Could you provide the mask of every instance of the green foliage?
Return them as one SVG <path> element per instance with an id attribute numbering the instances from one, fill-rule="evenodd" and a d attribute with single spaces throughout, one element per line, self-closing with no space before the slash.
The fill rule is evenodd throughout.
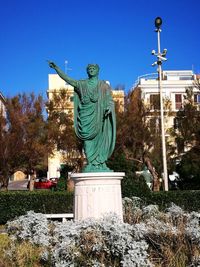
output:
<path id="1" fill-rule="evenodd" d="M 175 191 L 170 191 L 166 192 L 162 191 L 158 192 L 153 192 L 147 196 L 144 197 L 145 202 L 148 204 L 155 204 L 157 205 L 163 210 L 167 207 L 172 203 L 176 204 L 182 208 L 187 211 L 200 211 L 200 191 L 198 190 L 194 191 L 192 190 L 182 191 L 179 190 Z"/>
<path id="2" fill-rule="evenodd" d="M 112 157 L 108 160 L 107 164 L 109 168 L 116 172 L 125 172 L 127 173 L 132 172 L 132 174 L 135 170 L 136 169 L 133 161 L 129 160 L 127 160 L 123 152 L 121 153 L 114 153 Z"/>
<path id="3" fill-rule="evenodd" d="M 194 96 L 193 89 L 189 87 L 186 91 L 186 95 L 184 104 L 183 109 L 182 109 L 178 112 L 176 117 L 178 133 L 177 131 L 176 134 L 177 141 L 181 142 L 181 140 L 183 140 L 185 145 L 186 144 L 190 144 L 192 145 L 194 141 L 199 141 L 200 123 L 200 113 L 198 110 L 196 105 L 194 105 L 193 96 Z"/>
<path id="4" fill-rule="evenodd" d="M 122 181 L 122 196 L 125 197 L 137 196 L 138 197 L 146 197 L 150 194 L 150 190 L 147 185 L 145 181 L 143 176 L 138 177 L 135 175 L 134 175 L 128 174 L 130 175 L 126 175 Z"/>
<path id="5" fill-rule="evenodd" d="M 65 191 L 67 188 L 67 182 L 66 177 L 62 176 L 64 177 L 60 177 L 57 184 L 56 189 L 56 191 Z"/>
<path id="6" fill-rule="evenodd" d="M 177 172 L 178 172 L 180 176 L 180 180 L 178 183 L 180 188 L 187 190 L 200 190 L 200 146 L 195 146 L 197 147 L 194 147 L 184 155 L 183 156 L 180 163 L 178 164 L 177 168 Z"/>
<path id="7" fill-rule="evenodd" d="M 72 171 L 74 167 L 73 165 L 63 164 L 61 166 L 60 175 L 61 175 L 59 179 L 56 187 L 56 191 L 63 191 L 67 190 L 67 184 L 68 172 L 71 172 Z"/>
<path id="8" fill-rule="evenodd" d="M 180 179 L 178 183 L 179 184 L 179 188 L 183 189 L 187 189 L 191 190 L 200 189 L 200 164 L 199 166 L 200 158 L 200 112 L 194 102 L 194 93 L 192 88 L 187 88 L 186 93 L 185 101 L 184 102 L 183 109 L 177 112 L 176 121 L 176 125 L 175 129 L 170 132 L 175 139 L 178 152 L 177 154 L 177 158 L 173 157 L 175 161 L 179 160 L 179 164 L 177 165 L 176 170 L 180 174 Z M 185 152 L 185 148 L 189 148 L 189 151 Z"/>
<path id="9" fill-rule="evenodd" d="M 7 221 L 21 215 L 25 214 L 27 211 L 32 210 L 36 212 L 47 213 L 65 213 L 72 212 L 73 195 L 71 193 L 63 192 L 55 192 L 53 193 L 49 191 L 29 192 L 0 192 L 0 224 L 3 224 Z M 141 180 L 136 180 L 126 176 L 123 181 L 122 188 L 123 196 L 138 196 L 142 198 L 147 204 L 155 204 L 159 206 L 162 210 L 166 208 L 172 202 L 188 211 L 200 211 L 200 191 L 188 191 L 172 191 L 166 192 L 162 191 L 158 192 L 149 192 L 148 188 L 146 188 L 146 183 L 143 184 Z"/>
<path id="10" fill-rule="evenodd" d="M 32 210 L 36 212 L 45 213 L 67 213 L 72 212 L 73 198 L 73 194 L 66 192 L 53 192 L 47 191 L 31 192 L 27 191 L 23 192 L 18 191 L 16 192 L 1 192 L 0 195 L 0 224 L 4 224 L 9 220 L 21 215 L 25 214 L 27 211 Z"/>
<path id="11" fill-rule="evenodd" d="M 150 191 L 143 177 L 142 176 L 138 177 L 135 174 L 136 169 L 136 165 L 135 161 L 128 160 L 126 159 L 124 154 L 122 153 L 118 153 L 120 154 L 114 154 L 114 156 L 109 160 L 108 164 L 109 168 L 115 171 L 116 172 L 125 172 L 125 176 L 122 181 L 122 196 L 125 197 L 137 196 L 140 197 L 148 195 Z"/>

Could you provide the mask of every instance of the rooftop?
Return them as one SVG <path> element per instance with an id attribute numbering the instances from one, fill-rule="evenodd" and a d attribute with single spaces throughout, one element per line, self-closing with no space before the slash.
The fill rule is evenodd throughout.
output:
<path id="1" fill-rule="evenodd" d="M 196 76 L 192 70 L 165 70 L 167 71 L 163 71 L 163 81 L 191 81 L 196 79 Z M 149 73 L 151 74 L 146 74 L 138 77 L 133 87 L 134 88 L 138 85 L 142 83 L 148 82 L 153 83 L 158 80 L 158 73 Z"/>

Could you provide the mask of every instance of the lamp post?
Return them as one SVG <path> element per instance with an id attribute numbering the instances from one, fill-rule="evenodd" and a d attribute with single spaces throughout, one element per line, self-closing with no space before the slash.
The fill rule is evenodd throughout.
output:
<path id="1" fill-rule="evenodd" d="M 167 49 L 164 49 L 162 53 L 161 54 L 160 43 L 160 35 L 161 31 L 162 19 L 159 17 L 158 16 L 155 20 L 155 25 L 156 29 L 154 30 L 157 32 L 158 50 L 157 54 L 155 50 L 152 50 L 152 55 L 154 55 L 157 57 L 157 61 L 152 64 L 152 66 L 158 65 L 158 86 L 160 93 L 160 106 L 161 126 L 161 130 L 162 148 L 163 165 L 164 183 L 164 187 L 165 191 L 168 191 L 168 176 L 167 167 L 166 150 L 165 131 L 164 123 L 164 119 L 163 102 L 164 102 L 162 88 L 162 62 L 167 60 L 166 57 Z"/>

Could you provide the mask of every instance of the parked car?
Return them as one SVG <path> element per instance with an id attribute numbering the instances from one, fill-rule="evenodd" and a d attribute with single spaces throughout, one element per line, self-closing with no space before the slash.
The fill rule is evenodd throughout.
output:
<path id="1" fill-rule="evenodd" d="M 55 189 L 57 185 L 58 179 L 59 178 L 52 178 L 48 179 L 45 177 L 41 178 L 36 178 L 34 182 L 34 189 Z M 28 181 L 27 188 L 29 188 L 30 181 Z"/>
<path id="2" fill-rule="evenodd" d="M 57 180 L 56 178 L 52 178 L 48 180 L 47 178 L 39 178 L 35 180 L 34 184 L 34 188 L 37 189 L 55 189 L 57 184 Z"/>
<path id="3" fill-rule="evenodd" d="M 57 183 L 59 179 L 60 178 L 50 178 L 49 180 L 55 183 Z"/>

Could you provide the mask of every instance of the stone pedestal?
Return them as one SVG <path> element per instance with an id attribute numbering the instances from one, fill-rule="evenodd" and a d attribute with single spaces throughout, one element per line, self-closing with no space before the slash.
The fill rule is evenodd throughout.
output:
<path id="1" fill-rule="evenodd" d="M 75 221 L 93 217 L 94 218 L 100 218 L 103 214 L 111 212 L 116 213 L 123 220 L 122 206 L 121 185 L 121 181 L 126 174 L 122 172 L 100 172 L 98 173 L 80 173 L 72 174 L 71 177 L 73 179 L 75 187 L 74 198 L 74 217 Z"/>

